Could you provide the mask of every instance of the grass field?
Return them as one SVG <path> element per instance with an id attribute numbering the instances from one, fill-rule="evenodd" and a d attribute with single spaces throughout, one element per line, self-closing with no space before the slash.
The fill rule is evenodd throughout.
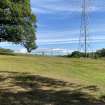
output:
<path id="1" fill-rule="evenodd" d="M 31 56 L 8 56 L 4 55 L 3 57 L 1 54 L 0 59 L 0 105 L 105 105 L 105 60 L 103 59 L 82 59 L 84 58 L 78 59 L 75 58 L 73 59 L 57 57 L 45 57 L 35 56 L 37 57 Z M 7 97 L 6 99 L 4 98 Z"/>

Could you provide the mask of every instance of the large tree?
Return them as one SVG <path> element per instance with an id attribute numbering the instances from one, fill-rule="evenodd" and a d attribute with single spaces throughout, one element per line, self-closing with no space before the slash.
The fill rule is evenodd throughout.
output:
<path id="1" fill-rule="evenodd" d="M 28 52 L 30 52 L 37 47 L 36 46 L 35 39 L 36 41 L 35 32 L 35 28 L 37 27 L 34 27 L 36 23 L 36 19 L 35 15 L 32 14 L 30 4 L 30 0 L 0 0 L 0 41 L 7 41 L 12 42 L 16 44 L 21 44 L 26 48 Z"/>

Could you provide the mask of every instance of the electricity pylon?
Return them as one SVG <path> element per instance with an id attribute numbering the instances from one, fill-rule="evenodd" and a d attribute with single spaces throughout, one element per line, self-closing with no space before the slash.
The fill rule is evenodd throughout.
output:
<path id="1" fill-rule="evenodd" d="M 89 13 L 88 15 L 89 9 L 89 0 L 82 0 L 82 7 L 81 20 L 80 34 L 79 41 L 79 51 L 83 51 L 85 54 L 85 58 L 87 55 L 89 43 L 88 42 L 89 34 L 88 30 L 89 32 L 88 28 L 89 22 Z"/>

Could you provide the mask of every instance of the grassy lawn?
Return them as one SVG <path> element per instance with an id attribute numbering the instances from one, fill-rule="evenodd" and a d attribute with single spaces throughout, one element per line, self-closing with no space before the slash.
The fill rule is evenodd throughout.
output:
<path id="1" fill-rule="evenodd" d="M 56 57 L 41 57 L 27 56 L 29 57 L 23 56 L 8 56 L 4 55 L 3 57 L 1 54 L 0 59 L 0 105 L 85 105 L 105 105 L 105 60 L 103 59 L 95 59 L 97 60 L 91 59 L 82 59 L 84 58 L 78 59 L 72 59 Z M 4 98 L 7 97 L 6 99 Z"/>

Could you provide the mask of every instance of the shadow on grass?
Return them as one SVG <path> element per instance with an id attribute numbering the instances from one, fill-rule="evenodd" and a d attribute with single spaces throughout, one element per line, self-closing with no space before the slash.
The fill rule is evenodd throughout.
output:
<path id="1" fill-rule="evenodd" d="M 26 73 L 8 72 L 1 72 L 0 75 L 0 105 L 105 105 L 105 96 L 103 96 L 98 100 L 90 94 L 89 93 L 98 91 L 98 90 L 97 86 L 84 86 L 73 83 L 70 83 L 63 81 L 53 79 L 44 77 L 38 75 L 34 75 Z"/>

